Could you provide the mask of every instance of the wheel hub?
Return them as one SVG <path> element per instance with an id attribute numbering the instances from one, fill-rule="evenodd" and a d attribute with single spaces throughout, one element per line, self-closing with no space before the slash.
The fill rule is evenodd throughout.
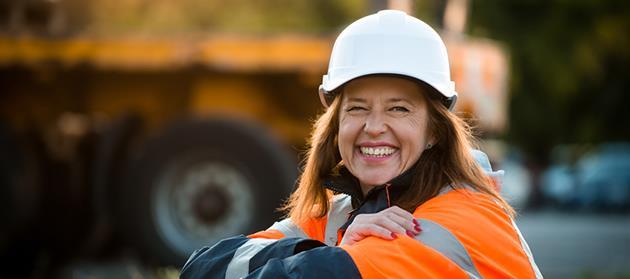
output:
<path id="1" fill-rule="evenodd" d="M 210 225 L 218 221 L 223 216 L 226 214 L 230 205 L 229 198 L 224 191 L 214 185 L 209 185 L 197 193 L 197 194 L 193 199 L 193 205 L 192 205 L 196 218 L 202 223 Z"/>

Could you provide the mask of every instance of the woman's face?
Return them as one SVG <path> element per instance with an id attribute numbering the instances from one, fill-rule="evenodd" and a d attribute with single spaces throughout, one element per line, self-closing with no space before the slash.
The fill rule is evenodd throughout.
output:
<path id="1" fill-rule="evenodd" d="M 346 85 L 342 94 L 338 140 L 339 150 L 346 167 L 360 181 L 364 194 L 373 187 L 387 182 L 411 167 L 419 158 L 428 143 L 432 143 L 427 133 L 428 118 L 427 103 L 421 94 L 426 94 L 417 83 L 406 79 L 389 76 L 367 76 L 353 80 Z"/>

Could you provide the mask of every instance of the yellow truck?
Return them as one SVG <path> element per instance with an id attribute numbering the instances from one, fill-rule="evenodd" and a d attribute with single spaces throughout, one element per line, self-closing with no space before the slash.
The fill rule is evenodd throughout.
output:
<path id="1" fill-rule="evenodd" d="M 276 209 L 292 189 L 299 172 L 299 160 L 314 116 L 322 111 L 317 94 L 317 88 L 325 71 L 334 38 L 292 35 L 254 36 L 222 35 L 195 39 L 73 36 L 56 37 L 0 34 L 0 153 L 4 156 L 0 171 L 3 213 L 8 227 L 0 236 L 0 254 L 11 254 L 26 242 L 45 243 L 50 255 L 99 255 L 122 242 L 145 261 L 166 265 L 180 265 L 193 250 L 227 236 L 264 229 L 280 216 Z M 507 60 L 504 53 L 494 42 L 444 34 L 451 57 L 453 75 L 460 97 L 457 111 L 475 114 L 478 126 L 488 133 L 497 134 L 505 128 Z"/>

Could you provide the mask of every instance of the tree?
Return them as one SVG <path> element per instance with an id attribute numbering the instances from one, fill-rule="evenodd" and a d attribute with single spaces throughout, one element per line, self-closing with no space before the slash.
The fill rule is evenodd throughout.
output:
<path id="1" fill-rule="evenodd" d="M 471 34 L 479 36 L 487 36 L 504 42 L 510 50 L 511 66 L 509 131 L 506 136 L 507 141 L 525 149 L 538 164 L 547 162 L 550 149 L 557 144 L 572 143 L 593 143 L 630 140 L 630 118 L 626 108 L 630 103 L 630 94 L 624 92 L 630 88 L 630 11 L 630 4 L 626 1 L 581 0 L 577 1 L 559 0 L 515 1 L 486 0 L 473 1 L 471 11 Z"/>

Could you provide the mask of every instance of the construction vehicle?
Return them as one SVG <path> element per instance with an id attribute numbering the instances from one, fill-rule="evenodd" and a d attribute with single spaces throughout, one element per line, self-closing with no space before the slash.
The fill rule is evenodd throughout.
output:
<path id="1" fill-rule="evenodd" d="M 326 37 L 289 35 L 255 36 L 221 35 L 195 39 L 96 37 L 78 35 L 48 36 L 37 33 L 5 32 L 0 35 L 0 153 L 4 155 L 0 169 L 0 182 L 5 228 L 0 236 L 0 253 L 8 259 L 23 252 L 24 247 L 43 249 L 52 260 L 105 254 L 118 240 L 144 261 L 164 265 L 181 265 L 192 251 L 228 236 L 263 229 L 281 216 L 276 210 L 292 190 L 299 171 L 300 151 L 304 150 L 313 118 L 322 111 L 316 90 L 325 71 L 335 34 Z M 452 74 L 460 94 L 457 111 L 466 111 L 476 116 L 479 126 L 489 133 L 499 133 L 505 126 L 507 63 L 504 51 L 491 41 L 470 39 L 462 35 L 444 34 L 452 63 Z"/>

